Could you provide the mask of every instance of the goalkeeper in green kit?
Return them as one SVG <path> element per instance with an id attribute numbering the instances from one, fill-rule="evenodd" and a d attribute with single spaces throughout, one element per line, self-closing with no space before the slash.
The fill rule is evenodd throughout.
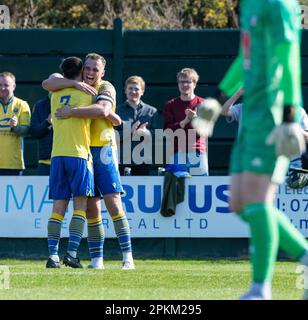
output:
<path id="1" fill-rule="evenodd" d="M 198 108 L 197 116 L 193 121 L 193 125 L 200 134 L 212 135 L 213 125 L 220 113 L 220 105 L 240 87 L 244 86 L 244 102 L 241 131 L 233 148 L 230 167 L 231 175 L 231 186 L 230 209 L 250 226 L 250 258 L 253 274 L 252 284 L 248 292 L 240 298 L 244 300 L 265 299 L 272 299 L 271 286 L 274 266 L 279 248 L 308 267 L 308 243 L 304 237 L 274 205 L 276 186 L 284 181 L 290 157 L 304 152 L 305 146 L 304 138 L 297 120 L 297 110 L 301 103 L 300 39 L 300 9 L 296 0 L 242 0 L 240 5 L 241 19 L 241 44 L 239 54 L 220 83 L 214 99 L 206 99 Z M 303 299 L 308 299 L 307 288 Z"/>

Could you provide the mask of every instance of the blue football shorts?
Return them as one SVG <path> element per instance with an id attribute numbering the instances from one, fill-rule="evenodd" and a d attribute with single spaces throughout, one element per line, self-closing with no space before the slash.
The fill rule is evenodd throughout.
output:
<path id="1" fill-rule="evenodd" d="M 72 197 L 83 196 L 94 196 L 94 188 L 93 165 L 91 161 L 82 158 L 63 156 L 58 156 L 51 159 L 51 164 L 49 182 L 49 198 L 55 200 L 67 200 Z"/>
<path id="2" fill-rule="evenodd" d="M 107 194 L 116 193 L 123 193 L 123 190 L 121 182 L 120 175 L 118 168 L 118 163 L 116 151 L 110 146 L 105 146 L 101 147 L 91 147 L 91 151 L 93 159 L 94 175 L 95 192 L 95 196 L 102 197 Z"/>

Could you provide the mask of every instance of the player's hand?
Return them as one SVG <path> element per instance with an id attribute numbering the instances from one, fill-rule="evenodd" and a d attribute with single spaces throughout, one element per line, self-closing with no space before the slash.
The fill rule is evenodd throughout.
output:
<path id="1" fill-rule="evenodd" d="M 76 89 L 84 92 L 91 95 L 96 95 L 98 94 L 97 90 L 93 87 L 84 82 L 76 81 L 75 83 L 74 81 L 74 86 Z"/>
<path id="2" fill-rule="evenodd" d="M 50 113 L 47 119 L 48 123 L 51 124 L 52 124 L 52 117 Z"/>
<path id="3" fill-rule="evenodd" d="M 201 136 L 212 136 L 215 123 L 221 112 L 221 106 L 219 102 L 215 99 L 211 98 L 207 98 L 201 103 L 197 105 L 197 116 L 193 117 L 191 124 L 192 124 L 192 127 L 196 129 L 197 133 Z"/>
<path id="4" fill-rule="evenodd" d="M 72 115 L 72 108 L 67 105 L 64 106 L 57 109 L 56 108 L 56 112 L 55 115 L 57 119 L 67 119 L 71 117 Z"/>
<path id="5" fill-rule="evenodd" d="M 9 126 L 12 127 L 16 127 L 18 124 L 18 120 L 17 116 L 14 115 L 10 120 L 9 122 Z"/>
<path id="6" fill-rule="evenodd" d="M 289 158 L 293 156 L 299 155 L 305 152 L 306 147 L 303 133 L 301 128 L 299 124 L 291 122 L 292 123 L 283 123 L 280 125 L 275 127 L 272 131 L 267 138 L 266 143 L 269 145 L 275 145 L 276 149 L 276 155 L 278 156 L 283 155 Z"/>

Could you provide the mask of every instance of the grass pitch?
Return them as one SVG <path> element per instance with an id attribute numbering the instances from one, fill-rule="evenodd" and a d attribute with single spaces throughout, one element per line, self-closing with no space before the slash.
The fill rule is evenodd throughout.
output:
<path id="1" fill-rule="evenodd" d="M 26 299 L 33 300 L 46 299 L 50 300 L 89 299 L 93 300 L 98 299 L 118 300 L 123 299 L 177 300 L 188 299 L 197 300 L 212 299 L 216 300 L 236 299 L 247 290 L 250 280 L 250 262 L 239 260 L 135 260 L 136 270 L 121 271 L 121 261 L 105 260 L 105 270 L 81 269 L 73 269 L 64 266 L 59 269 L 45 269 L 45 261 L 31 260 L 0 260 L 0 265 L 9 266 L 9 289 L 0 289 L 0 299 Z M 299 275 L 296 271 L 298 264 L 293 262 L 277 262 L 273 284 L 273 299 L 301 299 L 302 291 L 296 288 Z M 86 267 L 88 261 L 82 261 Z"/>

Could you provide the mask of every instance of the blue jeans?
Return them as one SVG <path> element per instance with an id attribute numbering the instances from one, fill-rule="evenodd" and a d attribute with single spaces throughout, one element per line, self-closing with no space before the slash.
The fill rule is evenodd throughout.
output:
<path id="1" fill-rule="evenodd" d="M 202 153 L 195 151 L 197 152 L 187 152 L 189 153 L 178 152 L 174 154 L 174 159 L 173 163 L 182 166 L 186 167 L 186 170 L 193 176 L 201 176 L 208 175 L 208 160 L 207 153 Z"/>

